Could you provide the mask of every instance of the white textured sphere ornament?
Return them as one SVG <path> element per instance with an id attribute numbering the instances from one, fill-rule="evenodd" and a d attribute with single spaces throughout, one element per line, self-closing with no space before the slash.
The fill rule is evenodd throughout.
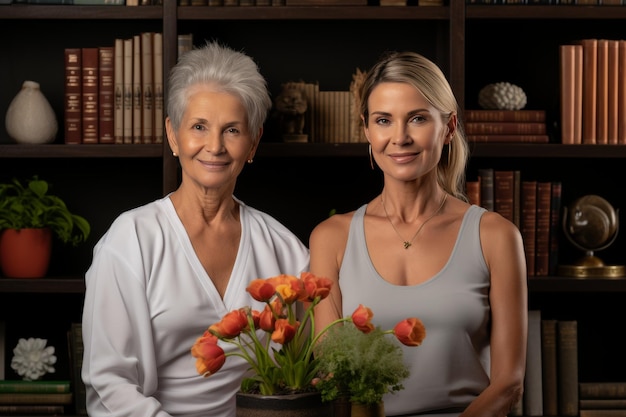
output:
<path id="1" fill-rule="evenodd" d="M 527 103 L 527 97 L 524 91 L 519 86 L 506 82 L 497 82 L 499 83 L 490 84 L 482 88 L 479 93 L 478 101 L 481 108 L 486 109 L 519 110 L 524 108 Z"/>
<path id="2" fill-rule="evenodd" d="M 56 116 L 50 104 L 41 91 L 39 83 L 32 81 L 24 81 L 21 89 L 11 102 L 6 113 L 5 124 L 7 133 L 15 142 L 23 144 L 41 144 L 50 143 L 55 140 L 58 129 L 58 125 Z"/>
<path id="3" fill-rule="evenodd" d="M 55 349 L 52 345 L 46 347 L 47 339 L 31 338 L 28 339 L 20 338 L 17 345 L 13 350 L 14 355 L 11 362 L 11 367 L 25 380 L 34 381 L 48 373 L 54 373 L 55 369 L 53 365 L 56 363 L 57 359 L 55 355 Z"/>

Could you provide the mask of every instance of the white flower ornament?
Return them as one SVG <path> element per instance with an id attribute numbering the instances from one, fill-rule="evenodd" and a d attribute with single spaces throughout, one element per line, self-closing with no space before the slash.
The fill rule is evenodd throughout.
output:
<path id="1" fill-rule="evenodd" d="M 47 373 L 54 373 L 56 369 L 52 366 L 56 363 L 57 359 L 55 355 L 55 348 L 51 346 L 46 347 L 47 339 L 33 338 L 26 339 L 20 338 L 17 345 L 13 350 L 14 356 L 11 362 L 11 367 L 25 380 L 37 380 Z"/>

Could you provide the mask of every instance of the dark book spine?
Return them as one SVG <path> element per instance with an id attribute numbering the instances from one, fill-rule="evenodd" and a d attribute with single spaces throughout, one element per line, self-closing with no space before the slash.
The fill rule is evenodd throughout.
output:
<path id="1" fill-rule="evenodd" d="M 545 123 L 535 122 L 468 122 L 465 126 L 465 133 L 469 135 L 478 134 L 478 135 L 505 134 L 541 135 L 546 135 L 546 127 Z"/>
<path id="2" fill-rule="evenodd" d="M 537 190 L 537 181 L 522 181 L 521 190 L 521 209 L 522 213 L 521 224 L 521 232 L 524 244 L 527 268 L 527 273 L 530 277 L 535 275 L 536 234 Z"/>
<path id="3" fill-rule="evenodd" d="M 494 206 L 496 211 L 509 221 L 514 222 L 513 214 L 514 196 L 514 175 L 513 171 L 508 171 L 496 170 L 494 173 Z"/>
<path id="4" fill-rule="evenodd" d="M 82 124 L 83 131 L 82 144 L 97 144 L 99 136 L 98 131 L 98 117 L 99 113 L 98 106 L 98 73 L 99 69 L 98 58 L 99 53 L 97 46 L 92 48 L 82 48 Z"/>
<path id="5" fill-rule="evenodd" d="M 64 142 L 67 144 L 80 144 L 82 141 L 82 54 L 80 48 L 66 48 L 64 52 L 65 54 L 65 73 L 64 116 Z"/>
<path id="6" fill-rule="evenodd" d="M 481 206 L 486 209 L 490 211 L 495 211 L 494 186 L 494 170 L 491 168 L 482 168 L 484 169 L 479 169 L 478 174 L 480 179 L 481 189 Z"/>
<path id="7" fill-rule="evenodd" d="M 559 320 L 557 324 L 558 370 L 558 390 L 559 416 L 578 416 L 579 412 L 579 396 L 578 365 L 577 326 L 577 321 L 571 320 Z"/>
<path id="8" fill-rule="evenodd" d="M 542 348 L 542 378 L 543 400 L 543 414 L 546 416 L 558 416 L 558 385 L 557 362 L 557 350 L 556 335 L 557 321 L 553 319 L 543 319 L 541 328 Z"/>
<path id="9" fill-rule="evenodd" d="M 562 183 L 559 181 L 554 181 L 551 186 L 550 229 L 550 243 L 549 264 L 548 273 L 553 276 L 556 275 L 559 261 L 559 250 L 560 234 L 562 195 Z"/>
<path id="10" fill-rule="evenodd" d="M 464 117 L 466 123 L 471 122 L 546 122 L 546 114 L 545 110 L 489 110 L 470 109 L 465 110 Z"/>
<path id="11" fill-rule="evenodd" d="M 99 54 L 99 88 L 98 93 L 99 101 L 98 105 L 99 113 L 99 143 L 106 144 L 110 144 L 115 143 L 114 130 L 114 113 L 115 109 L 114 105 L 115 100 L 114 91 L 114 47 L 105 46 L 98 48 Z"/>
<path id="12" fill-rule="evenodd" d="M 551 216 L 550 209 L 552 196 L 551 193 L 551 182 L 537 182 L 537 212 L 536 219 L 537 223 L 536 234 L 536 245 L 535 276 L 547 276 L 549 272 L 550 235 L 550 230 Z"/>

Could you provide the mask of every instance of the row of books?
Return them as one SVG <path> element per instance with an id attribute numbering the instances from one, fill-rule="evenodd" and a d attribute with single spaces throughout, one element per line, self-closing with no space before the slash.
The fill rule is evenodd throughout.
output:
<path id="1" fill-rule="evenodd" d="M 565 144 L 626 144 L 626 40 L 600 39 L 591 38 L 559 46 L 560 66 L 561 142 Z"/>
<path id="2" fill-rule="evenodd" d="M 547 130 L 546 117 L 546 110 L 503 110 L 467 109 L 464 114 L 464 127 L 467 139 L 470 142 L 511 143 L 548 143 L 550 140 Z"/>
<path id="3" fill-rule="evenodd" d="M 613 382 L 581 382 L 579 385 L 579 417 L 626 417 L 626 382 L 622 381 Z"/>
<path id="4" fill-rule="evenodd" d="M 35 4 L 58 5 L 82 5 L 115 6 L 129 6 L 152 5 L 163 5 L 163 0 L 13 0 L 6 2 L 2 2 L 2 4 Z"/>
<path id="5" fill-rule="evenodd" d="M 65 415 L 66 407 L 72 404 L 73 400 L 73 394 L 71 390 L 69 380 L 40 380 L 36 381 L 14 380 L 0 380 L 0 415 L 24 415 L 28 414 L 57 415 Z"/>
<path id="6" fill-rule="evenodd" d="M 522 398 L 514 407 L 509 416 L 579 416 L 580 405 L 579 400 L 578 351 L 578 322 L 574 320 L 559 320 L 542 317 L 540 310 L 529 310 L 528 315 L 528 337 L 526 371 L 524 383 L 524 393 Z"/>
<path id="7" fill-rule="evenodd" d="M 356 108 L 355 83 L 353 80 L 350 91 L 339 91 L 321 90 L 318 82 L 290 82 L 303 91 L 308 104 L 305 116 L 305 132 L 308 136 L 308 142 L 321 143 L 353 143 L 366 142 L 360 123 Z"/>
<path id="8" fill-rule="evenodd" d="M 471 203 L 499 213 L 512 222 L 519 228 L 523 239 L 527 266 L 527 272 L 529 276 L 543 276 L 554 275 L 557 269 L 558 259 L 560 224 L 561 215 L 562 183 L 557 181 L 522 180 L 520 170 L 495 170 L 491 168 L 481 168 L 478 172 L 478 180 L 466 181 L 466 192 Z"/>
<path id="9" fill-rule="evenodd" d="M 127 39 L 116 38 L 113 46 L 65 48 L 65 99 L 64 104 L 65 144 L 131 144 L 164 143 L 164 112 L 162 34 L 154 32 L 144 32 Z"/>
<path id="10" fill-rule="evenodd" d="M 225 6 L 368 6 L 368 0 L 178 0 L 178 6 L 210 6 L 214 7 Z M 379 0 L 379 4 L 371 6 L 408 6 L 407 0 Z M 417 6 L 444 6 L 443 0 L 417 0 Z"/>

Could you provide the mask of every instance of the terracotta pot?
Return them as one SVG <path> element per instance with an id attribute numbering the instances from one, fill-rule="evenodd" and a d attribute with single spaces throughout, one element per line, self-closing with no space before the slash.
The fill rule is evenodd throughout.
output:
<path id="1" fill-rule="evenodd" d="M 327 417 L 332 415 L 332 408 L 331 404 L 322 402 L 320 393 L 316 392 L 309 393 L 269 396 L 251 394 L 237 393 L 236 398 L 236 417 Z"/>
<path id="2" fill-rule="evenodd" d="M 50 261 L 52 241 L 52 234 L 50 228 L 38 229 L 23 229 L 19 230 L 9 229 L 0 232 L 0 266 L 5 277 L 12 278 L 40 278 L 46 275 Z"/>

